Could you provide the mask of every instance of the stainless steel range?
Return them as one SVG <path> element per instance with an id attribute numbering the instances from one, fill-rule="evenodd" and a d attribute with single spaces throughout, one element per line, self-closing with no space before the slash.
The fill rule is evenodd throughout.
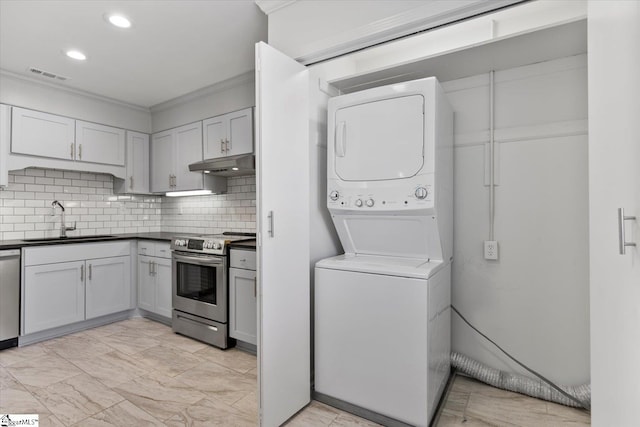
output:
<path id="1" fill-rule="evenodd" d="M 172 317 L 172 327 L 173 331 L 205 342 L 224 349 L 230 346 L 228 334 L 228 247 L 230 242 L 255 239 L 255 234 L 246 233 L 238 234 L 225 233 L 221 235 L 191 237 L 174 237 L 171 242 L 172 256 L 172 286 L 173 290 L 172 301 L 173 308 Z"/>

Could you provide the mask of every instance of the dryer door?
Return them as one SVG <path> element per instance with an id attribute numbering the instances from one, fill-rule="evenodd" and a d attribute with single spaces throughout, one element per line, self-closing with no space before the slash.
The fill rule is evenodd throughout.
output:
<path id="1" fill-rule="evenodd" d="M 346 181 L 369 181 L 407 178 L 416 175 L 422 168 L 424 161 L 424 137 L 425 133 L 424 106 L 424 97 L 418 94 L 363 103 L 336 110 L 334 135 L 335 153 L 335 171 L 340 178 Z"/>

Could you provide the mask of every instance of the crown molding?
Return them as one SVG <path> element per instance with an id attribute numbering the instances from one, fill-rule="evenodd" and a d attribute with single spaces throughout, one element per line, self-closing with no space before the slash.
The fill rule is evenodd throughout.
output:
<path id="1" fill-rule="evenodd" d="M 253 69 L 249 71 L 228 79 L 177 97 L 161 103 L 151 106 L 149 110 L 152 114 L 176 107 L 176 106 L 187 103 L 201 97 L 221 92 L 237 86 L 240 86 L 255 81 L 255 73 Z"/>
<path id="2" fill-rule="evenodd" d="M 276 11 L 291 5 L 298 0 L 255 0 L 255 2 L 258 6 L 264 13 L 268 15 Z"/>
<path id="3" fill-rule="evenodd" d="M 71 88 L 63 85 L 41 80 L 30 76 L 27 76 L 0 68 L 0 78 L 4 77 L 27 82 L 30 84 L 52 88 L 64 92 L 103 102 L 112 104 L 147 113 L 149 113 L 150 109 L 146 107 L 129 103 L 119 100 L 90 92 L 78 89 Z"/>

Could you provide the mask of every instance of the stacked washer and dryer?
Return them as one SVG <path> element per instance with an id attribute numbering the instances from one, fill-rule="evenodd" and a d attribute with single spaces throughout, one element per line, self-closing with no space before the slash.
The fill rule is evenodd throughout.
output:
<path id="1" fill-rule="evenodd" d="M 329 100 L 328 131 L 328 184 L 327 205 L 345 254 L 322 260 L 315 266 L 315 391 L 317 399 L 351 409 L 358 413 L 379 416 L 387 424 L 428 426 L 449 377 L 450 331 L 450 292 L 453 237 L 453 113 L 437 80 L 432 77 L 339 96 Z"/>

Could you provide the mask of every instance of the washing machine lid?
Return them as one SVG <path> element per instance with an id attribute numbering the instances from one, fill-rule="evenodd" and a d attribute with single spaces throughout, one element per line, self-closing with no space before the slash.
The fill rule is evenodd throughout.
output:
<path id="1" fill-rule="evenodd" d="M 423 279 L 428 279 L 445 266 L 442 261 L 431 261 L 424 259 L 418 259 L 395 257 L 390 257 L 367 255 L 356 255 L 345 254 L 325 259 L 316 263 L 316 268 L 321 268 L 365 273 L 386 275 L 400 277 Z"/>
<path id="2" fill-rule="evenodd" d="M 419 94 L 413 94 L 351 105 L 336 110 L 334 135 L 335 171 L 339 178 L 346 181 L 369 181 L 399 179 L 415 176 L 422 168 L 424 163 L 424 141 L 425 129 L 424 110 L 425 98 Z"/>

